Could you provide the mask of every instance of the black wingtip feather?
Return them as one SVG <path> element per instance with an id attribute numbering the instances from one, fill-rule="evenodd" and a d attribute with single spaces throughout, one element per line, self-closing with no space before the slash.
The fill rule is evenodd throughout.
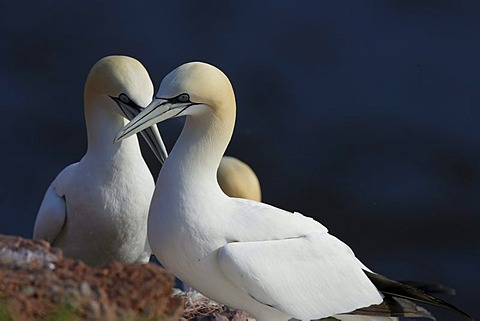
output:
<path id="1" fill-rule="evenodd" d="M 379 274 L 371 273 L 373 272 L 364 271 L 370 280 L 377 288 L 381 292 L 392 296 L 415 301 L 432 305 L 449 309 L 458 313 L 462 315 L 471 321 L 475 320 L 468 314 L 455 306 L 432 295 L 424 292 L 423 291 L 409 285 L 403 284 L 399 282 L 391 280 Z"/>
<path id="2" fill-rule="evenodd" d="M 397 317 L 406 318 L 425 319 L 436 320 L 434 316 L 430 312 L 424 308 L 419 306 L 412 302 L 412 301 L 400 298 L 396 298 L 385 293 L 383 302 L 377 305 L 373 305 L 363 308 L 358 309 L 348 314 L 355 315 L 360 315 L 380 317 Z"/>
<path id="3" fill-rule="evenodd" d="M 452 296 L 456 294 L 456 290 L 454 288 L 448 287 L 444 285 L 432 282 L 421 281 L 403 280 L 395 280 L 398 282 L 413 287 L 429 294 L 443 294 L 452 295 Z"/>

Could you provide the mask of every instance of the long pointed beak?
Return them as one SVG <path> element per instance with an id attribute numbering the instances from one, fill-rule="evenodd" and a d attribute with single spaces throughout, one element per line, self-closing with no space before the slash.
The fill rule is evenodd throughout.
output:
<path id="1" fill-rule="evenodd" d="M 156 124 L 155 124 L 140 132 L 143 137 L 159 161 L 163 165 L 168 156 L 168 153 L 161 137 L 160 133 Z"/>
<path id="2" fill-rule="evenodd" d="M 172 118 L 178 115 L 179 113 L 177 108 L 170 108 L 174 105 L 163 99 L 154 99 L 150 104 L 126 125 L 117 135 L 115 139 L 115 143 L 129 137 L 145 129 L 150 126 L 155 126 L 156 123 L 163 121 L 167 119 Z"/>
<path id="3" fill-rule="evenodd" d="M 152 151 L 156 157 L 160 162 L 162 166 L 168 156 L 168 154 L 165 145 L 156 124 L 154 124 L 147 128 L 140 132 L 140 133 L 145 140 Z M 140 113 L 143 108 L 140 110 L 119 102 L 119 106 L 128 120 L 132 120 Z"/>

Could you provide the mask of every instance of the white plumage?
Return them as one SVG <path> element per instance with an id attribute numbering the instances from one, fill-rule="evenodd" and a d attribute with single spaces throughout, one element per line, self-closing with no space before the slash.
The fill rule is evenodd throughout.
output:
<path id="1" fill-rule="evenodd" d="M 149 238 L 153 251 L 162 263 L 182 280 L 209 297 L 230 306 L 250 311 L 258 320 L 287 320 L 293 317 L 304 319 L 320 318 L 381 302 L 382 297 L 362 271 L 362 266 L 347 246 L 329 234 L 323 225 L 298 213 L 290 213 L 263 203 L 227 197 L 218 186 L 215 174 L 232 132 L 235 118 L 235 104 L 233 92 L 226 76 L 214 67 L 201 63 L 190 63 L 177 68 L 162 81 L 156 100 L 122 130 L 118 137 L 123 138 L 166 118 L 187 115 L 187 121 L 180 137 L 160 173 L 150 211 L 149 224 Z"/>
<path id="2" fill-rule="evenodd" d="M 249 242 L 238 242 L 230 243 L 221 248 L 219 252 L 219 262 L 220 268 L 230 280 L 260 302 L 275 307 L 289 315 L 302 319 L 309 320 L 319 317 L 319 309 L 323 310 L 321 316 L 328 316 L 343 312 L 352 311 L 359 307 L 370 305 L 374 302 L 381 302 L 381 298 L 376 290 L 360 268 L 354 269 L 358 264 L 350 249 L 337 239 L 325 232 L 315 232 L 301 237 L 276 240 Z"/>
<path id="3" fill-rule="evenodd" d="M 441 305 L 443 302 L 372 273 L 357 259 L 349 247 L 329 233 L 323 225 L 298 213 L 291 213 L 263 203 L 225 196 L 217 183 L 216 172 L 233 132 L 236 110 L 234 93 L 228 78 L 218 69 L 208 64 L 195 62 L 182 65 L 167 75 L 162 82 L 156 97 L 145 109 L 119 132 L 116 140 L 121 140 L 151 125 L 173 117 L 187 116 L 184 128 L 169 157 L 162 168 L 157 183 L 149 214 L 148 233 L 153 252 L 165 267 L 194 288 L 212 299 L 232 307 L 248 311 L 259 321 L 289 320 L 291 317 L 304 320 L 317 319 L 347 312 L 383 302 L 383 296 L 371 280 L 395 290 L 397 288 L 418 298 Z"/>
<path id="4" fill-rule="evenodd" d="M 117 261 L 128 263 L 139 262 L 148 262 L 151 251 L 147 241 L 147 214 L 154 188 L 153 178 L 141 154 L 137 138 L 133 137 L 121 142 L 113 144 L 115 134 L 127 123 L 125 117 L 132 117 L 140 112 L 141 106 L 146 106 L 153 95 L 153 85 L 145 68 L 135 59 L 122 56 L 111 56 L 102 59 L 93 66 L 85 84 L 85 114 L 88 138 L 88 151 L 80 161 L 65 168 L 55 179 L 48 188 L 37 215 L 34 230 L 34 238 L 48 240 L 53 246 L 61 248 L 66 256 L 82 260 L 89 264 L 96 265 Z M 158 157 L 166 157 L 165 148 L 156 127 L 147 128 L 145 136 Z"/>

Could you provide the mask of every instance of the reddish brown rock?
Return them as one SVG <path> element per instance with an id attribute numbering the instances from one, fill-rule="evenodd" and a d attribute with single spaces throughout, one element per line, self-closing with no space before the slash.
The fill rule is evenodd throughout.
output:
<path id="1" fill-rule="evenodd" d="M 63 258 L 59 250 L 51 249 L 49 243 L 42 241 L 35 241 L 14 237 L 0 235 L 0 319 L 7 319 L 7 314 L 14 320 L 23 321 L 52 319 L 63 320 L 179 320 L 183 310 L 183 298 L 171 296 L 174 279 L 172 275 L 160 267 L 153 264 L 137 265 L 126 265 L 114 263 L 101 267 L 92 268 L 79 261 Z"/>
<path id="2" fill-rule="evenodd" d="M 202 296 L 183 295 L 171 296 L 174 277 L 156 264 L 137 265 L 126 265 L 118 263 L 112 263 L 102 267 L 90 267 L 80 261 L 64 258 L 60 250 L 53 248 L 45 241 L 36 241 L 17 237 L 0 235 L 0 320 L 30 321 L 45 320 L 60 320 L 77 321 L 84 320 L 121 321 L 148 320 L 236 321 L 253 321 L 254 319 L 243 311 L 233 310 Z"/>

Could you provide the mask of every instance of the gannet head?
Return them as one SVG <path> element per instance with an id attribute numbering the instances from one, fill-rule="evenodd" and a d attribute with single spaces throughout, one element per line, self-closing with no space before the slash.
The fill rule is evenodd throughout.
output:
<path id="1" fill-rule="evenodd" d="M 94 65 L 90 71 L 86 81 L 84 94 L 86 106 L 90 106 L 92 101 L 98 96 L 110 97 L 115 102 L 113 112 L 118 114 L 130 120 L 140 113 L 151 100 L 153 95 L 153 85 L 149 75 L 145 68 L 140 62 L 133 58 L 125 56 L 108 56 L 101 59 Z M 163 163 L 167 156 L 167 152 L 157 127 L 155 124 L 141 133 L 159 160 Z"/>
<path id="2" fill-rule="evenodd" d="M 158 92 L 155 98 L 145 109 L 142 114 L 135 118 L 121 130 L 117 136 L 116 141 L 124 139 L 153 124 L 172 118 L 182 116 L 190 116 L 194 117 L 202 115 L 206 113 L 212 113 L 220 117 L 227 115 L 235 115 L 235 99 L 232 86 L 228 78 L 222 71 L 215 67 L 206 63 L 198 62 L 191 62 L 182 65 L 170 72 L 162 81 Z"/>
<path id="3" fill-rule="evenodd" d="M 147 71 L 141 63 L 133 58 L 125 56 L 108 56 L 99 60 L 91 69 L 88 75 L 85 86 L 85 97 L 87 101 L 92 96 L 97 94 L 110 96 L 126 103 L 130 102 L 134 103 L 138 106 L 145 106 L 150 102 L 153 95 L 153 85 L 151 80 Z"/>
<path id="4" fill-rule="evenodd" d="M 217 179 L 220 186 L 224 193 L 231 197 L 249 199 L 261 202 L 261 190 L 258 178 L 252 168 L 245 163 L 236 158 L 229 156 L 224 156 L 221 161 L 217 173 Z"/>

